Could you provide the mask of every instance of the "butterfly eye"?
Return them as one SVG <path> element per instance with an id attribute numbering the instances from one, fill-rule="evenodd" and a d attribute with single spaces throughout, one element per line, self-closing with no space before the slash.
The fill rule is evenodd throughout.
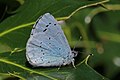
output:
<path id="1" fill-rule="evenodd" d="M 51 24 L 50 22 L 49 24 Z"/>
<path id="2" fill-rule="evenodd" d="M 55 23 L 54 25 L 56 25 Z"/>

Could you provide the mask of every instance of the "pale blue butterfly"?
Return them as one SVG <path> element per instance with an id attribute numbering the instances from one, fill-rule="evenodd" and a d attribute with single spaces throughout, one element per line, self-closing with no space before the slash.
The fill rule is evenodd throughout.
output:
<path id="1" fill-rule="evenodd" d="M 74 63 L 74 58 L 77 54 L 73 51 L 71 51 L 70 47 L 66 38 L 63 31 L 62 31 L 61 27 L 54 18 L 51 14 L 47 13 L 42 16 L 40 16 L 34 25 L 32 30 L 31 33 L 30 38 L 28 40 L 26 47 L 26 56 L 28 61 L 32 66 L 36 67 L 41 66 L 45 67 L 52 66 L 57 66 L 66 65 L 72 63 L 75 68 Z"/>

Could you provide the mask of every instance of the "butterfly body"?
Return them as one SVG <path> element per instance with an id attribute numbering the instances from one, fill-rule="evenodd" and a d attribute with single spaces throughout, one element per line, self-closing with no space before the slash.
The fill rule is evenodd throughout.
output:
<path id="1" fill-rule="evenodd" d="M 35 23 L 31 32 L 30 38 L 28 40 L 26 47 L 26 56 L 28 61 L 32 66 L 36 67 L 41 66 L 45 67 L 50 66 L 57 66 L 66 65 L 72 63 L 73 63 L 74 66 L 74 59 L 75 55 L 73 54 L 72 53 L 72 52 L 69 45 L 67 40 L 65 36 L 63 31 L 62 31 L 61 27 L 54 18 L 51 14 L 47 13 L 45 14 L 36 21 L 36 25 Z"/>

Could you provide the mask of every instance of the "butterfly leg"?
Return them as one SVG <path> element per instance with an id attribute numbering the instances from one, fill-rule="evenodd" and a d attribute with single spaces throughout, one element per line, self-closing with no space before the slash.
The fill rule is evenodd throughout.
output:
<path id="1" fill-rule="evenodd" d="M 61 65 L 60 65 L 57 70 L 58 72 L 60 69 Z"/>
<path id="2" fill-rule="evenodd" d="M 72 64 L 75 69 L 76 69 L 76 66 L 74 64 L 74 59 L 72 59 Z"/>

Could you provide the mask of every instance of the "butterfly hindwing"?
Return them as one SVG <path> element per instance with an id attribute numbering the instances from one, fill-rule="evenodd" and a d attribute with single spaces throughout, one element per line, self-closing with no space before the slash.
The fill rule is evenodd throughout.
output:
<path id="1" fill-rule="evenodd" d="M 27 55 L 28 59 L 30 59 L 31 65 L 32 63 L 35 67 L 36 65 L 36 64 L 40 66 L 48 66 L 46 65 L 48 61 L 48 63 L 51 63 L 51 66 L 55 66 L 62 65 L 64 61 L 69 58 L 66 54 L 65 56 L 64 54 L 67 53 L 65 48 L 63 47 L 62 46 L 62 45 L 58 43 L 58 41 L 54 39 L 55 38 L 49 35 L 47 35 L 44 33 L 39 32 L 39 33 L 34 35 L 31 37 L 30 38 L 28 41 L 27 46 L 27 53 L 29 53 L 29 55 Z M 59 60 L 59 64 L 56 64 L 56 61 Z M 68 63 L 70 62 L 66 62 L 66 64 Z M 64 60 L 64 58 L 65 58 L 67 59 Z M 35 65 L 33 64 L 36 63 Z M 61 53 L 65 53 L 63 54 Z M 41 37 L 38 37 L 39 36 Z"/>
<path id="2" fill-rule="evenodd" d="M 51 14 L 47 13 L 42 16 L 38 18 L 38 19 L 34 25 L 32 30 L 31 33 L 30 37 L 27 43 L 26 50 L 26 56 L 30 64 L 32 64 L 34 66 L 59 66 L 69 64 L 72 62 L 73 62 L 74 58 L 73 58 L 74 56 L 71 51 L 70 47 L 66 38 L 63 31 L 62 31 L 61 27 L 54 18 Z"/>

